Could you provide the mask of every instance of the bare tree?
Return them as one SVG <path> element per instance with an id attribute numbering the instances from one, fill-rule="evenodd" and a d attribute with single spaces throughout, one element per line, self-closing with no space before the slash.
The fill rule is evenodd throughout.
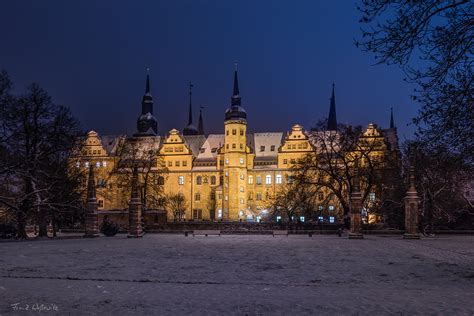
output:
<path id="1" fill-rule="evenodd" d="M 361 179 L 360 188 L 364 202 L 367 200 L 368 195 L 381 185 L 382 171 L 386 168 L 391 168 L 396 161 L 396 156 L 388 155 L 387 147 L 383 137 L 373 124 L 364 133 L 360 127 L 356 127 L 340 125 L 337 131 L 325 131 L 324 122 L 320 122 L 311 134 L 310 138 L 315 147 L 315 152 L 310 153 L 298 161 L 293 168 L 296 186 L 308 187 L 307 192 L 327 191 L 340 203 L 347 224 L 350 207 L 350 197 L 353 190 L 355 179 Z"/>
<path id="2" fill-rule="evenodd" d="M 162 159 L 159 155 L 159 143 L 156 137 L 135 137 L 130 138 L 122 138 L 117 147 L 117 154 L 116 167 L 113 173 L 109 174 L 118 185 L 126 190 L 130 190 L 131 187 L 132 173 L 133 168 L 137 168 L 140 176 L 139 183 L 142 203 L 145 210 L 160 207 L 162 204 L 164 177 L 165 172 L 167 168 L 165 167 Z M 125 191 L 123 196 L 130 196 Z"/>
<path id="3" fill-rule="evenodd" d="M 472 164 L 474 148 L 474 113 L 473 84 L 474 74 L 473 70 L 474 34 L 474 2 L 467 0 L 436 0 L 414 1 L 380 0 L 362 0 L 359 9 L 362 15 L 360 22 L 364 25 L 361 39 L 356 40 L 356 45 L 369 52 L 375 54 L 377 64 L 399 64 L 407 75 L 407 80 L 417 84 L 413 98 L 422 105 L 418 116 L 414 121 L 419 127 L 419 133 L 428 143 L 449 144 L 449 149 L 463 159 Z"/>
<path id="4" fill-rule="evenodd" d="M 66 188 L 63 184 L 68 180 L 67 165 L 69 156 L 79 131 L 79 123 L 71 114 L 68 108 L 54 104 L 48 94 L 36 84 L 32 84 L 28 88 L 27 94 L 17 97 L 3 98 L 0 120 L 2 128 L 1 142 L 2 152 L 0 175 L 6 196 L 0 196 L 0 203 L 16 213 L 18 238 L 27 238 L 25 229 L 28 217 L 36 217 L 40 227 L 39 236 L 46 236 L 47 218 L 49 210 L 53 207 L 71 205 L 71 195 L 64 199 L 56 194 L 59 187 Z M 3 86 L 8 88 L 8 78 L 0 80 L 4 82 Z"/>
<path id="5" fill-rule="evenodd" d="M 165 203 L 165 207 L 168 213 L 172 213 L 174 221 L 182 221 L 184 218 L 185 212 L 187 208 L 187 202 L 185 196 L 181 193 L 171 193 L 166 196 Z"/>

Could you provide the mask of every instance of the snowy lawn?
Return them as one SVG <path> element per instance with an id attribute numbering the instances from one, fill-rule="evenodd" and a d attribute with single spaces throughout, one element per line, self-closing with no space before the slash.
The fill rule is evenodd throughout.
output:
<path id="1" fill-rule="evenodd" d="M 236 314 L 361 314 L 379 315 L 384 314 L 474 314 L 474 236 L 447 236 L 414 240 L 404 240 L 399 236 L 382 237 L 368 236 L 363 240 L 350 240 L 330 235 L 275 237 L 267 235 L 253 235 L 213 237 L 153 234 L 140 239 L 128 239 L 123 235 L 110 238 L 54 240 L 0 243 L 0 315 L 36 315 L 40 311 L 31 311 L 32 307 L 55 308 L 57 312 L 42 310 L 39 314 L 77 315 L 106 314 L 124 315 L 147 314 L 208 314 L 213 315 Z M 29 311 L 19 311 L 28 306 Z"/>

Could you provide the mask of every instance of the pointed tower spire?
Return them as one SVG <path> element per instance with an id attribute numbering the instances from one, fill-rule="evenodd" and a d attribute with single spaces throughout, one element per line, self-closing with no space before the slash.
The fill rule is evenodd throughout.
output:
<path id="1" fill-rule="evenodd" d="M 205 134 L 204 131 L 204 127 L 203 123 L 202 112 L 203 106 L 200 106 L 200 110 L 198 126 L 198 133 L 199 135 L 203 135 Z"/>
<path id="2" fill-rule="evenodd" d="M 335 86 L 333 82 L 332 87 L 332 95 L 330 101 L 330 109 L 328 119 L 327 130 L 329 131 L 333 131 L 337 130 L 337 121 L 336 114 L 335 95 Z"/>
<path id="3" fill-rule="evenodd" d="M 149 68 L 147 68 L 147 72 L 146 85 L 145 94 L 150 94 L 150 88 L 149 73 Z"/>
<path id="4" fill-rule="evenodd" d="M 189 107 L 188 122 L 188 126 L 192 125 L 192 91 L 193 85 L 190 81 L 189 83 Z"/>
<path id="5" fill-rule="evenodd" d="M 390 122 L 390 129 L 395 129 L 394 119 L 393 114 L 393 107 L 391 107 L 391 111 Z"/>
<path id="6" fill-rule="evenodd" d="M 232 101 L 232 105 L 235 105 L 240 106 L 241 104 L 241 99 L 239 91 L 238 79 L 237 68 L 237 63 L 235 63 L 234 78 L 233 90 Z"/>
<path id="7" fill-rule="evenodd" d="M 137 120 L 137 131 L 136 136 L 143 136 L 156 135 L 158 131 L 157 128 L 157 121 L 153 114 L 153 99 L 150 88 L 150 83 L 149 68 L 147 68 L 146 82 L 145 93 L 142 98 L 142 107 L 141 114 Z"/>

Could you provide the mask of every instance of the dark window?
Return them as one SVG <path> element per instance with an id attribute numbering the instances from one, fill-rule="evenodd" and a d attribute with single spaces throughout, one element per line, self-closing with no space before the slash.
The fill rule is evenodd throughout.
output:
<path id="1" fill-rule="evenodd" d="M 199 185 L 203 184 L 202 183 L 202 177 L 201 176 L 197 176 L 196 180 L 196 184 Z"/>
<path id="2" fill-rule="evenodd" d="M 160 176 L 159 175 L 157 182 L 158 185 L 164 185 L 164 177 Z"/>
<path id="3" fill-rule="evenodd" d="M 215 176 L 211 176 L 210 181 L 211 181 L 211 185 L 215 185 L 216 183 L 216 177 Z"/>

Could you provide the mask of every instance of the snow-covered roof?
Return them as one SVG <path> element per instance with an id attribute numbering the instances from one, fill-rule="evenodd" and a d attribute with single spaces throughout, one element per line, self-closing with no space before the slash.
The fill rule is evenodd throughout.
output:
<path id="1" fill-rule="evenodd" d="M 254 145 L 254 151 L 257 158 L 272 157 L 276 158 L 278 153 L 278 149 L 282 143 L 284 134 L 281 132 L 273 132 L 269 133 L 253 133 Z"/>
<path id="2" fill-rule="evenodd" d="M 198 153 L 197 159 L 199 160 L 204 159 L 202 160 L 209 159 L 216 159 L 218 151 L 218 150 L 224 143 L 224 139 L 225 135 L 223 134 L 212 134 L 208 135 L 204 142 L 198 151 L 199 155 Z"/>
<path id="3" fill-rule="evenodd" d="M 185 142 L 192 152 L 193 157 L 198 157 L 200 150 L 202 146 L 206 140 L 206 136 L 204 135 L 184 135 L 183 138 Z"/>

